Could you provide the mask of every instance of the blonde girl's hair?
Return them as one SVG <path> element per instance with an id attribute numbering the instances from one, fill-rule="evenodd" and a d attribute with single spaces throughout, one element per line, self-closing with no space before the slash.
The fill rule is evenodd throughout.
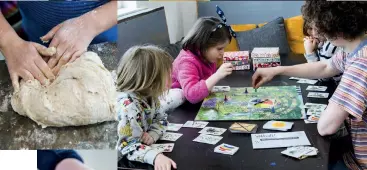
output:
<path id="1" fill-rule="evenodd" d="M 120 60 L 117 70 L 117 83 L 116 81 L 118 91 L 124 91 L 133 92 L 145 98 L 150 98 L 156 101 L 160 95 L 163 95 L 168 88 L 171 83 L 171 72 L 172 64 L 173 60 L 169 53 L 158 47 L 153 45 L 147 45 L 143 46 L 136 46 L 132 47 L 126 51 Z"/>

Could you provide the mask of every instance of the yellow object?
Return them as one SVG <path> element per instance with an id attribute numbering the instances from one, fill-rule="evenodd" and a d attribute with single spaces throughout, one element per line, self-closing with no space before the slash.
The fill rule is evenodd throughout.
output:
<path id="1" fill-rule="evenodd" d="M 305 53 L 303 42 L 304 35 L 303 34 L 303 25 L 304 21 L 302 16 L 300 15 L 298 16 L 293 17 L 286 19 L 285 20 L 285 27 L 287 35 L 288 42 L 292 52 L 297 54 L 301 54 Z"/>
<path id="2" fill-rule="evenodd" d="M 273 123 L 272 126 L 276 128 L 280 128 L 285 127 L 285 123 L 283 122 L 279 122 L 277 121 Z"/>

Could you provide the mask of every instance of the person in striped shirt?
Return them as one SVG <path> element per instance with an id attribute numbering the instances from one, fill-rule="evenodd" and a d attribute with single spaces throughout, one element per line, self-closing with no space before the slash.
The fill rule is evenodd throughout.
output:
<path id="1" fill-rule="evenodd" d="M 252 85 L 255 89 L 267 82 L 277 75 L 282 75 L 315 79 L 331 77 L 343 73 L 341 80 L 336 90 L 330 99 L 327 107 L 322 113 L 317 125 L 317 128 L 320 135 L 325 136 L 334 134 L 344 122 L 346 119 L 350 130 L 354 150 L 344 155 L 344 159 L 337 168 L 344 169 L 367 169 L 367 114 L 366 110 L 367 100 L 367 38 L 365 34 L 367 30 L 367 2 L 363 1 L 349 1 L 345 2 L 337 1 L 306 1 L 302 8 L 302 13 L 305 20 L 310 21 L 311 26 L 314 34 L 323 36 L 335 46 L 342 47 L 345 53 L 339 52 L 329 60 L 302 64 L 291 66 L 283 66 L 268 68 L 261 68 L 256 71 L 252 78 Z"/>

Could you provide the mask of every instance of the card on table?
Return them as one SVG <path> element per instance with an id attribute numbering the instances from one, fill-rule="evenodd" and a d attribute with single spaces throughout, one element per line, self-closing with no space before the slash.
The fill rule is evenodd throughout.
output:
<path id="1" fill-rule="evenodd" d="M 304 108 L 311 109 L 311 108 L 325 110 L 327 106 L 326 104 L 322 104 L 310 103 L 306 103 L 304 106 Z"/>
<path id="2" fill-rule="evenodd" d="M 258 127 L 257 124 L 251 124 L 235 122 L 235 123 L 232 124 L 229 129 L 232 133 L 256 133 Z"/>
<path id="3" fill-rule="evenodd" d="M 183 125 L 183 124 L 169 123 L 167 129 L 167 131 L 178 131 Z"/>
<path id="4" fill-rule="evenodd" d="M 308 120 L 311 121 L 315 122 L 316 120 L 316 123 L 319 119 L 320 118 L 314 115 L 312 115 L 308 117 Z"/>
<path id="5" fill-rule="evenodd" d="M 206 127 L 204 128 L 200 131 L 199 132 L 199 133 L 204 134 L 214 135 L 218 136 L 223 134 L 226 130 L 227 129 L 222 128 L 210 127 Z"/>
<path id="6" fill-rule="evenodd" d="M 183 135 L 184 134 L 178 133 L 177 133 L 168 132 L 164 133 L 162 137 L 161 136 L 160 140 L 172 141 L 175 141 Z"/>
<path id="7" fill-rule="evenodd" d="M 288 78 L 291 80 L 299 80 L 303 78 L 293 77 Z"/>
<path id="8" fill-rule="evenodd" d="M 172 151 L 174 147 L 174 143 L 166 143 L 164 144 L 152 144 L 151 147 L 159 151 L 160 152 L 172 152 Z"/>
<path id="9" fill-rule="evenodd" d="M 314 98 L 328 98 L 329 94 L 330 93 L 326 93 L 314 92 L 309 92 L 307 96 L 307 97 Z"/>
<path id="10" fill-rule="evenodd" d="M 297 81 L 297 83 L 308 84 L 315 84 L 319 81 L 315 80 L 305 79 L 301 79 Z"/>
<path id="11" fill-rule="evenodd" d="M 187 121 L 182 127 L 197 128 L 203 128 L 210 122 L 200 121 Z"/>
<path id="12" fill-rule="evenodd" d="M 318 150 L 316 148 L 307 146 L 298 146 L 294 147 L 290 147 L 283 151 L 281 153 L 285 155 L 299 159 L 303 159 L 307 157 L 308 156 L 312 156 L 317 155 Z"/>
<path id="13" fill-rule="evenodd" d="M 198 137 L 193 140 L 193 141 L 201 143 L 205 143 L 214 145 L 215 144 L 220 141 L 223 137 L 219 136 L 210 135 L 204 134 L 200 134 Z"/>
<path id="14" fill-rule="evenodd" d="M 238 147 L 231 145 L 223 143 L 222 144 L 217 146 L 216 148 L 215 146 L 214 152 L 224 154 L 233 155 L 238 151 L 239 147 Z"/>
<path id="15" fill-rule="evenodd" d="M 313 91 L 326 91 L 327 87 L 328 86 L 310 86 L 312 85 L 308 86 L 306 90 Z"/>
<path id="16" fill-rule="evenodd" d="M 230 86 L 214 86 L 212 90 L 212 92 L 229 92 L 230 90 Z"/>
<path id="17" fill-rule="evenodd" d="M 310 124 L 319 123 L 316 121 L 311 121 L 307 119 L 304 119 L 304 121 L 306 124 Z"/>
<path id="18" fill-rule="evenodd" d="M 263 129 L 274 130 L 286 131 L 292 128 L 293 124 L 294 124 L 293 122 L 277 121 L 269 121 L 263 125 Z"/>
<path id="19" fill-rule="evenodd" d="M 251 134 L 251 138 L 253 147 L 253 149 L 277 148 L 294 146 L 298 146 L 311 145 L 304 131 L 297 131 L 295 132 L 285 132 L 269 133 L 265 133 Z"/>

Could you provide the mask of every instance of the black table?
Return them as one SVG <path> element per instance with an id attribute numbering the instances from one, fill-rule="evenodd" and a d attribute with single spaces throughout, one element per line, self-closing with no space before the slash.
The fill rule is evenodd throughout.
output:
<path id="1" fill-rule="evenodd" d="M 252 149 L 251 134 L 234 134 L 227 130 L 224 134 L 220 135 L 224 138 L 214 145 L 200 143 L 191 141 L 198 136 L 201 129 L 185 128 L 181 128 L 177 133 L 184 134 L 176 142 L 172 153 L 164 153 L 178 164 L 178 169 L 184 170 L 225 169 L 244 169 L 248 170 L 277 169 L 282 170 L 287 169 L 326 170 L 328 166 L 329 151 L 330 147 L 330 142 L 328 138 L 322 137 L 318 134 L 316 124 L 305 124 L 303 120 L 290 120 L 295 123 L 289 132 L 298 131 L 305 131 L 311 145 L 319 150 L 319 154 L 314 157 L 309 157 L 303 160 L 298 160 L 283 155 L 279 153 L 287 148 L 269 149 Z M 189 103 L 186 103 L 169 113 L 169 121 L 173 123 L 180 123 L 184 124 L 188 119 L 193 121 L 200 107 L 201 103 L 193 105 Z M 252 71 L 236 71 L 216 85 L 228 85 L 232 87 L 251 87 L 251 83 Z M 304 103 L 310 102 L 317 103 L 327 104 L 328 99 L 323 99 L 307 98 L 308 91 L 306 91 L 307 84 L 297 84 L 295 80 L 289 80 L 289 77 L 279 76 L 264 86 L 280 86 L 297 85 L 301 86 Z M 234 156 L 219 154 L 214 152 L 214 148 L 221 143 L 231 144 L 240 148 Z M 128 161 L 124 157 L 119 163 L 120 169 L 136 168 L 145 169 L 154 169 L 149 165 Z M 282 65 L 292 65 L 306 62 L 303 56 L 299 55 L 290 55 L 288 56 L 282 56 Z M 228 129 L 234 121 L 217 121 L 211 122 L 206 126 L 219 127 Z M 259 127 L 256 133 L 266 133 L 277 132 L 262 129 L 263 124 L 268 121 L 240 121 L 248 123 L 256 123 Z M 328 86 L 327 92 L 330 93 L 329 98 L 335 89 L 334 83 L 323 83 L 319 82 L 315 85 L 324 85 Z M 171 143 L 168 141 L 160 141 L 157 143 Z"/>

